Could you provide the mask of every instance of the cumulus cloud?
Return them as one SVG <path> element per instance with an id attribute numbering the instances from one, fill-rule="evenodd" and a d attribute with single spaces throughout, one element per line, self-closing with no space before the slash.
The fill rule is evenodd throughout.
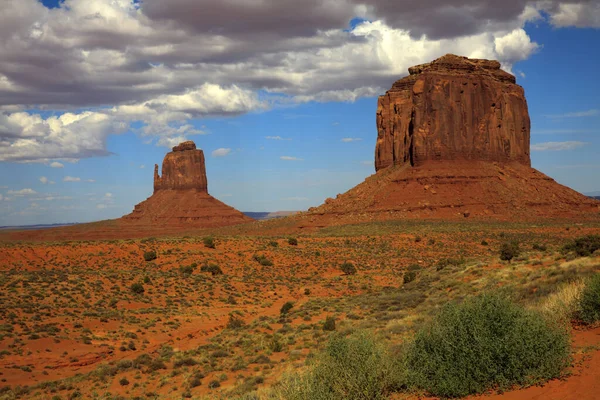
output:
<path id="1" fill-rule="evenodd" d="M 82 179 L 78 177 L 66 176 L 63 179 L 64 182 L 80 182 L 81 180 Z"/>
<path id="2" fill-rule="evenodd" d="M 359 141 L 363 140 L 360 138 L 345 138 L 341 139 L 341 141 L 347 143 L 352 142 Z"/>
<path id="3" fill-rule="evenodd" d="M 55 162 L 50 163 L 50 167 L 55 168 L 62 168 L 65 166 L 62 163 L 58 162 L 55 161 Z"/>
<path id="4" fill-rule="evenodd" d="M 395 80 L 405 75 L 409 66 L 429 61 L 449 52 L 467 56 L 499 59 L 508 71 L 518 61 L 526 59 L 540 47 L 523 29 L 526 22 L 546 18 L 556 26 L 598 26 L 599 5 L 595 1 L 519 0 L 494 1 L 466 0 L 451 2 L 439 0 L 410 0 L 399 2 L 380 0 L 263 0 L 259 1 L 163 0 L 64 0 L 57 8 L 47 9 L 38 0 L 4 0 L 0 21 L 0 161 L 20 162 L 68 160 L 111 155 L 106 146 L 107 136 L 133 130 L 159 145 L 167 146 L 182 138 L 205 133 L 193 120 L 214 116 L 229 116 L 264 110 L 278 103 L 345 101 L 381 94 Z M 52 116 L 27 110 L 55 110 Z M 357 17 L 364 19 L 350 26 L 347 22 Z"/>
<path id="5" fill-rule="evenodd" d="M 280 158 L 281 160 L 290 161 L 301 161 L 304 159 L 300 158 L 291 156 L 281 156 Z"/>
<path id="6" fill-rule="evenodd" d="M 219 148 L 211 152 L 213 157 L 223 157 L 228 155 L 231 153 L 231 149 L 229 148 Z"/>
<path id="7" fill-rule="evenodd" d="M 37 194 L 37 192 L 30 188 L 24 188 L 26 189 L 16 190 L 18 191 L 13 190 L 9 190 L 7 193 L 7 194 L 15 196 L 29 196 Z"/>
<path id="8" fill-rule="evenodd" d="M 562 142 L 548 142 L 535 144 L 531 145 L 531 151 L 556 151 L 573 150 L 581 147 L 586 144 L 585 142 L 575 141 L 566 141 Z"/>
<path id="9" fill-rule="evenodd" d="M 39 181 L 43 184 L 47 184 L 49 181 L 47 177 L 43 176 L 39 178 Z"/>

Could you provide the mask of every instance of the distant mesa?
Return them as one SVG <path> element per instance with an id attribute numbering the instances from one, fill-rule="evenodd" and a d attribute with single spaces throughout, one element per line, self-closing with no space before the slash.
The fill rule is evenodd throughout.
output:
<path id="1" fill-rule="evenodd" d="M 438 219 L 478 219 L 515 220 L 545 218 L 578 218 L 598 214 L 600 203 L 557 183 L 549 177 L 530 167 L 530 120 L 523 88 L 517 84 L 514 76 L 500 69 L 500 62 L 474 59 L 448 54 L 429 63 L 409 68 L 409 75 L 395 82 L 385 94 L 379 97 L 376 115 L 377 138 L 375 152 L 376 173 L 354 188 L 297 217 L 307 226 L 319 226 L 375 220 L 423 218 Z"/>
<path id="2" fill-rule="evenodd" d="M 187 141 L 173 147 L 172 151 L 165 155 L 162 165 L 162 177 L 159 173 L 159 167 L 155 164 L 154 175 L 154 191 L 152 196 L 135 206 L 133 212 L 121 218 L 123 222 L 133 224 L 149 224 L 155 227 L 215 227 L 233 225 L 253 221 L 253 219 L 209 195 L 204 155 L 202 150 L 198 149 L 193 141 Z"/>

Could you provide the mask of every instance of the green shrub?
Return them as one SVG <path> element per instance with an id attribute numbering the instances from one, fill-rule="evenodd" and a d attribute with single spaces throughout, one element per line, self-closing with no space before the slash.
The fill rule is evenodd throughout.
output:
<path id="1" fill-rule="evenodd" d="M 119 384 L 122 386 L 124 386 L 129 385 L 129 381 L 125 378 L 123 378 L 119 380 Z"/>
<path id="2" fill-rule="evenodd" d="M 157 259 L 157 253 L 154 251 L 146 251 L 143 256 L 145 261 L 148 262 L 152 261 L 156 259 Z"/>
<path id="3" fill-rule="evenodd" d="M 294 306 L 293 302 L 289 302 L 289 301 L 282 305 L 282 306 L 280 310 L 280 314 L 282 315 L 286 315 L 293 307 Z"/>
<path id="4" fill-rule="evenodd" d="M 563 252 L 575 252 L 578 256 L 583 257 L 592 255 L 595 251 L 600 250 L 600 235 L 588 235 L 583 237 L 577 238 L 567 244 L 563 248 Z"/>
<path id="5" fill-rule="evenodd" d="M 194 269 L 194 267 L 190 265 L 191 266 L 182 266 L 180 267 L 180 271 L 182 274 L 183 275 L 190 275 L 193 273 Z"/>
<path id="6" fill-rule="evenodd" d="M 458 304 L 450 303 L 428 324 L 418 331 L 413 342 L 408 347 L 406 359 L 409 381 L 413 386 L 426 390 L 435 396 L 448 397 L 459 397 L 482 392 L 492 389 L 507 389 L 514 385 L 526 385 L 558 377 L 569 362 L 569 334 L 565 327 L 550 323 L 541 313 L 524 309 L 504 297 L 497 295 L 484 295 Z"/>
<path id="7" fill-rule="evenodd" d="M 547 249 L 546 245 L 542 244 L 535 243 L 532 245 L 532 249 L 536 251 L 538 251 L 545 252 Z"/>
<path id="8" fill-rule="evenodd" d="M 501 245 L 500 252 L 500 259 L 504 261 L 510 261 L 514 258 L 519 256 L 520 252 L 519 243 L 515 241 L 511 241 L 513 242 L 506 242 Z"/>
<path id="9" fill-rule="evenodd" d="M 203 243 L 206 248 L 210 248 L 213 249 L 217 246 L 215 246 L 214 238 L 209 236 L 210 237 L 207 237 L 203 238 Z"/>
<path id="10" fill-rule="evenodd" d="M 219 381 L 217 380 L 211 380 L 213 381 L 209 382 L 208 386 L 210 389 L 219 388 L 221 385 Z"/>
<path id="11" fill-rule="evenodd" d="M 332 316 L 327 316 L 323 326 L 323 330 L 326 331 L 335 331 L 336 329 L 336 325 L 335 318 Z"/>
<path id="12" fill-rule="evenodd" d="M 237 316 L 232 314 L 229 318 L 228 322 L 226 326 L 229 329 L 237 329 L 241 328 L 245 326 L 245 324 L 244 320 Z"/>
<path id="13" fill-rule="evenodd" d="M 219 266 L 215 264 L 210 264 L 206 265 L 206 264 L 201 267 L 201 272 L 208 272 L 212 274 L 213 276 L 217 275 L 221 275 L 224 273 L 223 272 Z"/>
<path id="14" fill-rule="evenodd" d="M 130 286 L 130 289 L 133 293 L 138 294 L 143 294 L 145 290 L 144 289 L 143 285 L 140 283 L 135 283 Z"/>
<path id="15" fill-rule="evenodd" d="M 404 284 L 410 283 L 416 279 L 417 273 L 416 271 L 406 271 L 403 276 L 403 280 Z"/>
<path id="16" fill-rule="evenodd" d="M 292 246 L 297 246 L 298 244 L 298 240 L 296 238 L 292 237 L 288 239 L 288 244 Z"/>
<path id="17" fill-rule="evenodd" d="M 275 247 L 275 248 L 279 246 L 278 242 L 274 240 L 273 240 L 269 242 L 269 244 L 271 247 Z"/>
<path id="18" fill-rule="evenodd" d="M 340 270 L 346 275 L 353 275 L 357 273 L 357 270 L 355 266 L 350 262 L 345 262 L 340 266 Z"/>
<path id="19" fill-rule="evenodd" d="M 586 283 L 579 299 L 579 319 L 586 324 L 593 324 L 600 321 L 600 274 L 596 274 Z"/>
<path id="20" fill-rule="evenodd" d="M 273 263 L 264 255 L 253 254 L 253 259 L 263 266 L 273 266 Z"/>
<path id="21" fill-rule="evenodd" d="M 335 335 L 331 338 L 325 350 L 305 374 L 292 374 L 285 376 L 277 389 L 280 398 L 291 400 L 337 400 L 341 399 L 354 400 L 365 400 L 386 399 L 391 392 L 399 388 L 404 383 L 398 358 L 391 355 L 385 344 L 373 338 L 372 334 L 363 332 L 347 337 Z"/>

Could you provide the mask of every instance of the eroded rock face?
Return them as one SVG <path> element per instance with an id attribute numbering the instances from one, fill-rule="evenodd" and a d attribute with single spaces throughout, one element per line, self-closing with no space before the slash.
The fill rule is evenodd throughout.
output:
<path id="1" fill-rule="evenodd" d="M 207 181 L 204 155 L 202 150 L 196 149 L 195 143 L 191 141 L 186 141 L 174 147 L 172 152 L 166 154 L 162 164 L 162 176 L 159 175 L 158 165 L 155 165 L 154 176 L 154 194 L 161 190 L 188 190 L 193 189 L 200 192 L 207 192 Z"/>
<path id="2" fill-rule="evenodd" d="M 530 120 L 523 88 L 517 84 L 514 76 L 500 69 L 500 63 L 495 61 L 471 59 L 449 54 L 429 63 L 408 68 L 410 75 L 396 82 L 388 92 L 379 98 L 377 113 L 377 122 L 378 135 L 375 153 L 375 166 L 377 171 L 393 165 L 409 164 L 415 166 L 422 165 L 430 161 L 467 160 L 504 162 L 516 162 L 530 167 Z"/>

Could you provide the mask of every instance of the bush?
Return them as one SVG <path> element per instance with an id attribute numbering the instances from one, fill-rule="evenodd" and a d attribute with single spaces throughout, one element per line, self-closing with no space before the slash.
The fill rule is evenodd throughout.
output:
<path id="1" fill-rule="evenodd" d="M 274 240 L 273 240 L 269 242 L 269 244 L 271 247 L 275 247 L 275 248 L 279 246 L 278 242 Z"/>
<path id="2" fill-rule="evenodd" d="M 592 255 L 595 251 L 600 250 L 600 235 L 588 235 L 583 237 L 577 238 L 563 247 L 563 252 L 575 252 L 579 257 L 584 257 Z"/>
<path id="3" fill-rule="evenodd" d="M 210 248 L 213 249 L 217 246 L 215 246 L 214 238 L 209 236 L 210 237 L 207 237 L 203 238 L 203 243 L 206 248 Z"/>
<path id="4" fill-rule="evenodd" d="M 278 388 L 278 395 L 282 398 L 292 400 L 336 400 L 341 399 L 358 400 L 385 399 L 393 391 L 403 385 L 403 375 L 401 371 L 400 364 L 396 362 L 398 358 L 391 355 L 385 345 L 375 339 L 368 333 L 358 333 L 348 337 L 334 335 L 330 340 L 323 354 L 319 356 L 308 372 L 302 375 L 292 374 L 285 376 Z"/>
<path id="5" fill-rule="evenodd" d="M 292 237 L 288 239 L 288 244 L 292 246 L 296 246 L 298 245 L 298 241 L 297 239 Z"/>
<path id="6" fill-rule="evenodd" d="M 223 274 L 223 272 L 219 266 L 215 264 L 210 264 L 208 265 L 203 265 L 201 268 L 201 272 L 208 272 L 212 274 L 214 276 Z"/>
<path id="7" fill-rule="evenodd" d="M 511 241 L 513 242 L 506 242 L 501 245 L 500 252 L 500 259 L 504 261 L 510 261 L 514 258 L 518 256 L 520 253 L 519 243 L 515 241 Z"/>
<path id="8" fill-rule="evenodd" d="M 535 243 L 532 245 L 532 249 L 536 251 L 538 251 L 545 252 L 547 249 L 546 245 L 542 244 Z"/>
<path id="9" fill-rule="evenodd" d="M 569 362 L 569 335 L 566 327 L 552 324 L 539 312 L 527 310 L 498 295 L 485 295 L 457 304 L 449 304 L 427 325 L 417 332 L 413 343 L 409 346 L 406 358 L 409 382 L 416 387 L 429 391 L 432 395 L 444 397 L 459 397 L 482 392 L 492 389 L 507 389 L 514 385 L 526 385 L 558 377 Z"/>
<path id="10" fill-rule="evenodd" d="M 221 385 L 219 381 L 217 380 L 211 380 L 213 381 L 209 382 L 208 386 L 210 389 L 219 388 Z"/>
<path id="11" fill-rule="evenodd" d="M 241 328 L 245 326 L 245 324 L 244 320 L 239 317 L 235 315 L 230 315 L 228 322 L 226 327 L 229 329 L 237 329 Z"/>
<path id="12" fill-rule="evenodd" d="M 416 271 L 406 271 L 403 276 L 403 280 L 404 284 L 410 283 L 416 279 L 417 273 Z"/>
<path id="13" fill-rule="evenodd" d="M 579 300 L 579 319 L 586 324 L 593 324 L 600 321 L 600 274 L 596 274 L 585 284 Z"/>
<path id="14" fill-rule="evenodd" d="M 129 385 L 129 381 L 125 378 L 123 378 L 119 380 L 119 384 L 122 386 L 124 386 Z"/>
<path id="15" fill-rule="evenodd" d="M 143 294 L 145 290 L 144 289 L 143 285 L 140 283 L 135 283 L 130 286 L 130 289 L 133 293 L 138 294 Z"/>
<path id="16" fill-rule="evenodd" d="M 293 302 L 290 302 L 288 301 L 281 307 L 280 312 L 281 315 L 285 315 L 292 309 L 294 305 Z"/>
<path id="17" fill-rule="evenodd" d="M 340 270 L 346 275 L 353 275 L 357 273 L 357 270 L 355 266 L 350 262 L 345 262 L 340 266 Z"/>
<path id="18" fill-rule="evenodd" d="M 253 259 L 263 266 L 273 266 L 273 263 L 264 255 L 253 254 Z"/>
<path id="19" fill-rule="evenodd" d="M 145 261 L 148 262 L 152 261 L 157 259 L 157 255 L 155 251 L 146 251 L 143 256 Z"/>
<path id="20" fill-rule="evenodd" d="M 336 326 L 335 319 L 333 316 L 327 316 L 325 322 L 323 326 L 323 330 L 326 331 L 334 331 L 336 330 Z"/>
<path id="21" fill-rule="evenodd" d="M 180 267 L 180 271 L 182 274 L 183 275 L 191 275 L 193 272 L 194 271 L 194 267 L 191 265 L 189 266 L 182 266 Z"/>

